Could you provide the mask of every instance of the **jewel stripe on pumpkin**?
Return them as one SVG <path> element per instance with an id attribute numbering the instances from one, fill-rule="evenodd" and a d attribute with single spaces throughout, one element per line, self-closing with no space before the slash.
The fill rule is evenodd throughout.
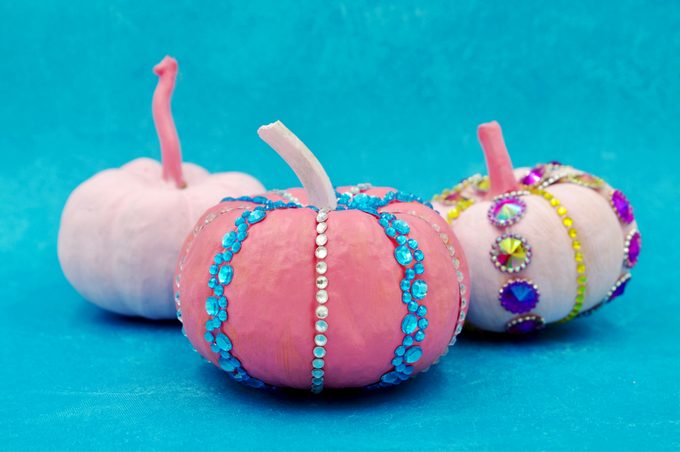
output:
<path id="1" fill-rule="evenodd" d="M 312 365 L 311 376 L 311 392 L 318 393 L 322 391 L 324 384 L 324 372 L 327 337 L 325 333 L 328 327 L 327 319 L 329 312 L 326 304 L 328 301 L 328 293 L 326 289 L 328 285 L 328 279 L 325 275 L 327 271 L 327 265 L 325 259 L 328 253 L 326 248 L 327 240 L 326 232 L 328 227 L 328 211 L 323 209 L 317 213 L 316 220 L 316 230 L 317 234 L 315 238 L 316 249 L 315 256 L 317 260 L 315 266 L 316 271 L 315 284 L 317 290 L 315 297 L 317 304 L 315 315 L 318 322 L 324 322 L 315 326 L 315 332 Z"/>

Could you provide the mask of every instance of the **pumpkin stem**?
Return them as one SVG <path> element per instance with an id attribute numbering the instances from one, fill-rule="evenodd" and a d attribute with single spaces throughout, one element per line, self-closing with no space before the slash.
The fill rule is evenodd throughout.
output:
<path id="1" fill-rule="evenodd" d="M 498 195 L 512 191 L 518 190 L 519 186 L 514 174 L 511 160 L 503 139 L 502 131 L 500 125 L 495 121 L 478 125 L 478 137 L 484 153 L 490 182 L 489 197 L 494 197 Z"/>
<path id="2" fill-rule="evenodd" d="M 337 199 L 335 191 L 327 174 L 318 160 L 302 141 L 289 130 L 279 120 L 271 124 L 260 127 L 257 132 L 260 138 L 276 151 L 279 155 L 293 170 L 307 192 L 309 197 L 309 203 L 317 207 L 332 210 L 337 207 Z"/>
<path id="3" fill-rule="evenodd" d="M 185 188 L 187 184 L 183 178 L 181 148 L 171 109 L 171 100 L 174 89 L 178 67 L 177 60 L 167 55 L 162 61 L 153 68 L 154 73 L 159 76 L 152 100 L 152 113 L 157 133 L 160 143 L 162 159 L 162 176 L 164 180 L 172 179 L 178 188 Z"/>

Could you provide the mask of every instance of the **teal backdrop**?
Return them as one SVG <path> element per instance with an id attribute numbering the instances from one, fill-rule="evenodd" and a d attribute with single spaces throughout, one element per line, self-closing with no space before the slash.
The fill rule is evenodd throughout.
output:
<path id="1" fill-rule="evenodd" d="M 680 3 L 671 1 L 432 1 L 428 2 L 300 1 L 23 1 L 0 2 L 0 241 L 2 285 L 0 301 L 0 449 L 369 449 L 680 449 L 680 281 L 674 245 L 678 239 L 680 131 Z M 256 135 L 257 126 L 280 118 L 313 149 L 337 185 L 367 181 L 394 186 L 427 197 L 472 173 L 483 171 L 483 158 L 476 139 L 477 123 L 499 119 L 516 165 L 558 159 L 600 175 L 630 195 L 644 238 L 641 260 L 625 297 L 588 319 L 548 329 L 534 338 L 521 340 L 465 334 L 438 367 L 395 390 L 369 394 L 349 391 L 314 396 L 296 393 L 269 394 L 237 386 L 191 351 L 176 322 L 153 323 L 105 313 L 83 300 L 66 282 L 56 258 L 56 242 L 60 213 L 71 190 L 94 173 L 141 156 L 159 157 L 149 102 L 157 79 L 150 68 L 168 53 L 179 59 L 181 71 L 173 105 L 186 159 L 215 171 L 240 170 L 256 175 L 268 188 L 296 185 L 294 174 Z"/>

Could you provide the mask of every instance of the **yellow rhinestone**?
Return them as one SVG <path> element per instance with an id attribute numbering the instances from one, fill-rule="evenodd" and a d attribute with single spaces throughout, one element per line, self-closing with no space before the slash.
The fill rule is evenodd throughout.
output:
<path id="1" fill-rule="evenodd" d="M 577 231 L 575 229 L 571 228 L 568 230 L 568 234 L 571 239 L 572 237 L 572 239 L 577 237 Z"/>
<path id="2" fill-rule="evenodd" d="M 553 195 L 551 193 L 547 192 L 542 192 L 543 196 L 546 200 L 550 200 L 553 199 Z M 539 194 L 541 194 L 541 192 L 539 191 L 536 192 Z M 558 203 L 559 205 L 559 202 Z"/>
<path id="3" fill-rule="evenodd" d="M 581 245 L 579 241 L 575 240 L 572 242 L 572 246 L 574 250 L 579 250 L 581 249 Z"/>
<path id="4" fill-rule="evenodd" d="M 573 224 L 573 220 L 571 218 L 567 217 L 563 220 L 563 223 L 566 227 L 570 228 Z"/>
<path id="5" fill-rule="evenodd" d="M 460 213 L 457 208 L 454 207 L 454 208 L 449 211 L 447 215 L 447 217 L 449 220 L 453 220 L 458 218 L 460 214 Z"/>
<path id="6" fill-rule="evenodd" d="M 576 252 L 574 255 L 575 261 L 578 262 L 582 262 L 583 260 L 583 254 L 579 252 Z"/>
<path id="7" fill-rule="evenodd" d="M 577 305 L 581 305 L 583 303 L 584 299 L 584 295 L 580 294 L 578 294 L 575 300 Z"/>
<path id="8" fill-rule="evenodd" d="M 553 198 L 550 200 L 550 204 L 555 207 L 559 205 L 560 203 L 559 199 Z"/>
<path id="9" fill-rule="evenodd" d="M 584 285 L 587 283 L 587 277 L 584 275 L 582 275 L 578 277 L 577 280 L 578 283 Z"/>
<path id="10" fill-rule="evenodd" d="M 565 207 L 561 206 L 557 208 L 557 211 L 558 215 L 562 216 L 566 215 L 567 211 L 567 209 Z"/>
<path id="11" fill-rule="evenodd" d="M 577 293 L 578 295 L 582 295 L 585 294 L 586 288 L 584 285 L 578 285 L 577 288 Z"/>
<path id="12" fill-rule="evenodd" d="M 586 269 L 586 268 L 585 264 L 579 264 L 577 267 L 577 273 L 581 274 L 585 273 Z"/>

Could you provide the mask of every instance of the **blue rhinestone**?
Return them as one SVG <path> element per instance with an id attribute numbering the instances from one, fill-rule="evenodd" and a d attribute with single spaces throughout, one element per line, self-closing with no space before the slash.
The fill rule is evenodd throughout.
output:
<path id="1" fill-rule="evenodd" d="M 239 231 L 237 234 L 237 239 L 240 241 L 242 241 L 246 239 L 248 234 L 247 235 L 247 231 Z"/>
<path id="2" fill-rule="evenodd" d="M 313 355 L 317 358 L 322 358 L 325 356 L 326 352 L 325 348 L 321 347 L 315 347 L 313 350 Z"/>
<path id="3" fill-rule="evenodd" d="M 218 299 L 218 305 L 223 308 L 227 307 L 228 303 L 227 299 L 223 296 Z"/>
<path id="4" fill-rule="evenodd" d="M 237 253 L 241 250 L 242 244 L 241 246 L 241 242 L 237 242 L 232 245 L 231 249 L 233 253 Z"/>
<path id="5" fill-rule="evenodd" d="M 220 351 L 219 346 L 216 345 L 218 344 L 212 343 L 210 346 L 211 351 L 214 353 L 218 353 Z"/>
<path id="6" fill-rule="evenodd" d="M 406 366 L 406 364 L 402 363 L 395 367 L 395 369 L 397 372 L 401 372 Z"/>
<path id="7" fill-rule="evenodd" d="M 218 306 L 217 299 L 214 297 L 209 297 L 206 299 L 205 306 L 206 313 L 212 316 L 216 315 L 218 311 Z"/>
<path id="8" fill-rule="evenodd" d="M 253 224 L 263 220 L 264 219 L 266 215 L 266 211 L 265 211 L 261 209 L 255 209 L 254 211 L 249 214 L 247 219 L 250 224 Z"/>
<path id="9" fill-rule="evenodd" d="M 227 250 L 222 253 L 222 258 L 224 262 L 229 262 L 231 261 L 233 257 L 233 253 L 231 251 Z"/>
<path id="10" fill-rule="evenodd" d="M 323 378 L 319 377 L 316 377 L 312 378 L 312 384 L 316 386 L 319 386 L 323 384 Z"/>
<path id="11" fill-rule="evenodd" d="M 208 283 L 208 287 L 211 288 L 215 288 L 216 284 L 217 286 L 217 282 L 216 278 L 213 277 L 209 279 Z"/>
<path id="12" fill-rule="evenodd" d="M 392 225 L 399 233 L 403 234 L 407 234 L 410 232 L 410 228 L 408 224 L 404 221 L 398 219 L 393 222 Z"/>
<path id="13" fill-rule="evenodd" d="M 212 327 L 215 329 L 221 328 L 222 322 L 219 318 L 215 318 L 213 319 L 212 320 Z"/>
<path id="14" fill-rule="evenodd" d="M 410 364 L 415 362 L 419 360 L 422 356 L 423 352 L 421 347 L 419 346 L 413 346 L 407 350 L 404 356 L 405 361 Z"/>
<path id="15" fill-rule="evenodd" d="M 412 314 L 407 314 L 404 318 L 402 322 L 402 330 L 405 334 L 409 334 L 413 333 L 416 329 L 418 321 L 416 316 Z"/>
<path id="16" fill-rule="evenodd" d="M 422 305 L 418 307 L 417 312 L 416 312 L 419 317 L 423 317 L 425 316 L 427 312 L 427 308 L 423 305 Z"/>
<path id="17" fill-rule="evenodd" d="M 313 369 L 311 373 L 314 378 L 319 378 L 323 377 L 324 373 L 325 372 L 321 369 Z"/>
<path id="18" fill-rule="evenodd" d="M 423 299 L 427 295 L 428 287 L 426 282 L 422 280 L 415 280 L 412 285 L 411 292 L 413 297 L 418 300 Z"/>
<path id="19" fill-rule="evenodd" d="M 204 334 L 204 338 L 206 342 L 212 343 L 214 339 L 213 335 L 209 332 L 207 332 Z"/>
<path id="20" fill-rule="evenodd" d="M 230 339 L 225 335 L 221 333 L 216 336 L 215 341 L 218 346 L 221 350 L 228 351 L 232 350 L 232 343 Z"/>
<path id="21" fill-rule="evenodd" d="M 416 341 L 421 342 L 424 340 L 425 336 L 425 335 L 424 331 L 420 330 L 415 333 L 414 337 Z"/>
<path id="22" fill-rule="evenodd" d="M 420 262 L 421 261 L 424 259 L 424 254 L 422 250 L 416 250 L 414 253 L 415 259 Z"/>
<path id="23" fill-rule="evenodd" d="M 395 228 L 389 227 L 385 229 L 385 233 L 390 237 L 394 237 L 396 234 Z"/>
<path id="24" fill-rule="evenodd" d="M 240 217 L 236 219 L 235 224 L 237 227 L 237 229 L 241 230 L 241 228 L 244 224 L 245 226 L 245 221 L 243 217 Z"/>
<path id="25" fill-rule="evenodd" d="M 429 325 L 429 321 L 425 318 L 421 318 L 418 322 L 418 326 L 421 330 L 425 330 L 428 326 Z"/>
<path id="26" fill-rule="evenodd" d="M 205 324 L 206 330 L 211 331 L 217 328 L 217 327 L 214 326 L 213 321 L 212 319 L 208 319 Z"/>
<path id="27" fill-rule="evenodd" d="M 414 367 L 412 366 L 407 366 L 403 369 L 402 373 L 406 375 L 410 375 L 413 373 L 414 369 Z"/>
<path id="28" fill-rule="evenodd" d="M 232 363 L 228 360 L 221 358 L 218 360 L 220 367 L 224 370 L 228 372 L 232 372 L 236 369 L 235 368 Z"/>
<path id="29" fill-rule="evenodd" d="M 217 316 L 217 318 L 221 321 L 226 321 L 228 317 L 228 315 L 226 311 L 224 310 L 220 310 Z"/>
<path id="30" fill-rule="evenodd" d="M 217 285 L 213 290 L 214 295 L 218 297 L 222 296 L 224 291 L 224 290 L 223 286 L 219 285 Z"/>
<path id="31" fill-rule="evenodd" d="M 384 216 L 388 221 L 391 221 L 395 219 L 396 218 L 393 214 L 389 213 L 385 213 Z"/>
<path id="32" fill-rule="evenodd" d="M 406 292 L 405 291 L 402 295 L 402 302 L 405 303 L 409 303 L 412 299 L 412 297 L 410 293 Z"/>
<path id="33" fill-rule="evenodd" d="M 232 356 L 230 352 L 226 351 L 220 351 L 219 353 L 221 357 L 225 358 L 226 359 L 231 359 Z"/>
<path id="34" fill-rule="evenodd" d="M 236 240 L 236 233 L 232 231 L 228 233 L 223 237 L 222 244 L 223 248 L 227 248 L 231 246 Z"/>
<path id="35" fill-rule="evenodd" d="M 407 241 L 407 237 L 403 235 L 400 235 L 396 237 L 396 240 L 399 245 L 404 245 Z"/>
<path id="36" fill-rule="evenodd" d="M 407 247 L 403 246 L 398 246 L 394 251 L 395 257 L 399 264 L 405 266 L 411 263 L 413 259 L 413 256 L 411 252 Z"/>
<path id="37" fill-rule="evenodd" d="M 382 215 L 378 223 L 384 228 L 388 227 L 389 223 Z"/>
<path id="38" fill-rule="evenodd" d="M 422 263 L 416 263 L 413 268 L 416 274 L 423 274 L 424 272 L 424 267 Z"/>
<path id="39" fill-rule="evenodd" d="M 238 237 L 238 232 L 246 232 L 249 226 L 249 225 L 244 222 L 237 226 L 237 239 Z"/>
<path id="40" fill-rule="evenodd" d="M 394 383 L 398 380 L 398 376 L 396 372 L 388 372 L 381 377 L 381 381 L 392 384 L 393 383 Z"/>
<path id="41" fill-rule="evenodd" d="M 407 308 L 409 312 L 416 312 L 418 308 L 418 303 L 414 301 L 410 301 L 412 302 L 408 303 Z"/>
<path id="42" fill-rule="evenodd" d="M 223 259 L 222 255 L 223 254 L 219 253 L 214 257 L 214 263 L 218 265 L 222 263 Z"/>
<path id="43" fill-rule="evenodd" d="M 312 362 L 313 368 L 318 369 L 320 369 L 324 367 L 324 360 L 322 359 L 314 359 Z"/>
<path id="44" fill-rule="evenodd" d="M 396 356 L 400 356 L 404 355 L 405 351 L 406 351 L 404 346 L 398 346 L 395 350 L 395 354 Z"/>
<path id="45" fill-rule="evenodd" d="M 242 218 L 247 219 L 250 214 L 250 211 L 249 210 L 245 210 L 241 215 Z"/>
<path id="46" fill-rule="evenodd" d="M 404 347 L 408 347 L 412 345 L 414 341 L 414 339 L 412 336 L 408 335 L 406 336 L 405 336 L 402 342 L 402 343 Z"/>
<path id="47" fill-rule="evenodd" d="M 418 248 L 418 242 L 414 239 L 409 239 L 408 241 L 408 245 L 411 249 L 415 249 L 414 250 Z"/>
<path id="48" fill-rule="evenodd" d="M 232 356 L 230 359 L 231 363 L 238 369 L 242 368 L 241 367 L 241 362 L 236 358 Z"/>
<path id="49" fill-rule="evenodd" d="M 395 357 L 391 362 L 393 366 L 397 366 L 403 362 L 403 358 L 401 357 Z"/>
<path id="50" fill-rule="evenodd" d="M 400 287 L 402 291 L 408 291 L 410 287 L 410 281 L 407 279 L 402 279 L 400 283 Z"/>
<path id="51" fill-rule="evenodd" d="M 262 196 L 256 196 L 252 198 L 252 201 L 259 204 L 267 204 L 269 201 L 266 197 Z"/>
<path id="52" fill-rule="evenodd" d="M 410 280 L 414 279 L 415 275 L 415 271 L 411 268 L 409 268 L 405 271 L 405 275 L 408 280 Z"/>

